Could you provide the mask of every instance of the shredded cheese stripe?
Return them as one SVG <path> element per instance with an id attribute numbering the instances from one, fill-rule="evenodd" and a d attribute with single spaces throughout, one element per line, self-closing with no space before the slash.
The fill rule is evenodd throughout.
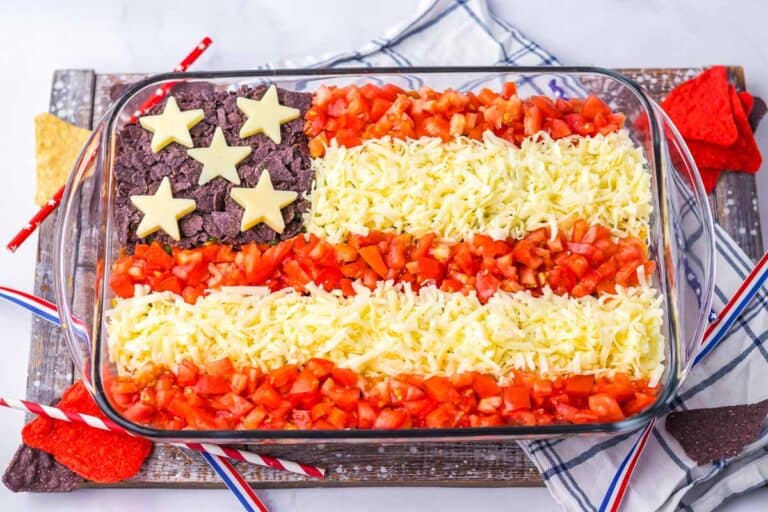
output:
<path id="1" fill-rule="evenodd" d="M 650 287 L 621 290 L 617 294 L 575 299 L 556 295 L 546 289 L 542 297 L 534 297 L 527 292 L 495 294 L 484 306 L 475 296 L 445 292 L 430 286 L 415 292 L 384 281 L 373 292 L 356 283 L 357 295 L 349 298 L 309 285 L 309 296 L 288 289 L 273 293 L 264 288 L 248 287 L 225 288 L 201 298 L 192 306 L 170 292 L 154 293 L 118 301 L 108 315 L 107 331 L 110 355 L 120 374 L 135 374 L 153 366 L 172 367 L 187 358 L 198 364 L 228 356 L 236 365 L 253 365 L 269 371 L 287 364 L 301 364 L 313 357 L 325 358 L 371 377 L 390 376 L 402 373 L 447 374 L 476 370 L 504 378 L 513 369 L 532 371 L 548 376 L 589 373 L 609 376 L 618 371 L 655 381 L 661 376 L 664 354 L 661 299 Z"/>
<path id="2" fill-rule="evenodd" d="M 651 207 L 650 177 L 644 157 L 624 130 L 607 136 L 579 137 L 553 140 L 545 133 L 525 140 L 519 148 L 487 131 L 482 141 L 459 137 L 445 144 L 436 137 L 405 141 L 391 138 L 371 139 L 352 149 L 331 145 L 323 158 L 314 159 L 315 184 L 310 196 L 312 206 L 305 219 L 309 231 L 338 243 L 349 233 L 366 234 L 369 229 L 409 232 L 417 236 L 432 232 L 452 240 L 467 239 L 473 232 L 485 232 L 497 238 L 518 237 L 546 225 L 556 230 L 558 222 L 579 218 L 608 226 L 616 236 L 632 235 L 645 239 Z"/>

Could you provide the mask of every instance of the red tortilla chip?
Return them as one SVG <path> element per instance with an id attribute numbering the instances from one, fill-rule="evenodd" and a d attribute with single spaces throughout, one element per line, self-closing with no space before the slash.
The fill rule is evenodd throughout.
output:
<path id="1" fill-rule="evenodd" d="M 662 104 L 663 108 L 668 114 L 686 140 L 695 140 L 725 146 L 729 146 L 735 143 L 739 135 L 730 100 L 726 69 L 722 66 L 716 66 L 708 69 L 695 78 L 685 82 L 672 90 Z"/>
<path id="2" fill-rule="evenodd" d="M 713 192 L 715 188 L 722 171 L 718 169 L 701 167 L 703 168 L 699 168 L 700 175 L 705 189 L 708 194 Z"/>
<path id="3" fill-rule="evenodd" d="M 735 121 L 738 127 L 739 136 L 735 143 L 728 147 L 692 140 L 687 141 L 692 154 L 699 168 L 714 168 L 724 170 L 754 173 L 760 169 L 762 158 L 751 128 L 735 88 L 731 87 L 730 91 L 732 107 Z"/>
<path id="4" fill-rule="evenodd" d="M 748 118 L 753 110 L 754 104 L 754 98 L 748 91 L 742 91 L 738 93 L 741 104 L 745 113 Z"/>
<path id="5" fill-rule="evenodd" d="M 25 444 L 52 454 L 58 462 L 88 480 L 101 483 L 113 483 L 129 478 L 137 473 L 152 449 L 152 443 L 148 440 L 119 433 L 98 430 L 85 425 L 50 419 L 41 416 L 26 425 L 21 433 Z M 78 381 L 64 393 L 61 402 L 57 405 L 61 409 L 105 417 L 88 393 L 82 382 Z"/>

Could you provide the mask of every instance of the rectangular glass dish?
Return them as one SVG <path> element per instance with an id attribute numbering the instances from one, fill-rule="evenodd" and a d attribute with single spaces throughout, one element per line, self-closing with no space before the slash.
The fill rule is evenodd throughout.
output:
<path id="1" fill-rule="evenodd" d="M 595 68 L 472 67 L 468 68 L 383 68 L 316 70 L 285 70 L 163 74 L 155 76 L 129 87 L 95 128 L 70 178 L 58 217 L 55 294 L 76 367 L 92 384 L 92 393 L 107 416 L 134 433 L 157 440 L 263 443 L 274 442 L 298 443 L 308 442 L 430 439 L 434 440 L 523 439 L 614 433 L 634 429 L 660 413 L 685 376 L 694 357 L 708 321 L 714 283 L 713 223 L 704 190 L 691 156 L 674 126 L 655 102 L 634 82 L 613 72 Z M 650 171 L 652 203 L 648 240 L 649 256 L 657 268 L 651 279 L 663 302 L 664 371 L 660 381 L 661 389 L 655 404 L 636 415 L 610 423 L 397 430 L 162 430 L 134 423 L 121 415 L 109 401 L 104 387 L 114 370 L 110 360 L 105 328 L 105 315 L 115 297 L 109 286 L 112 264 L 121 254 L 114 214 L 116 191 L 114 172 L 117 134 L 140 106 L 166 84 L 234 91 L 243 86 L 270 84 L 292 91 L 311 91 L 322 85 L 376 84 L 391 83 L 409 91 L 425 85 L 438 90 L 478 91 L 484 87 L 499 91 L 505 82 L 517 82 L 520 97 L 538 94 L 555 98 L 564 94 L 585 97 L 592 93 L 626 117 L 625 126 L 634 145 L 640 148 Z"/>

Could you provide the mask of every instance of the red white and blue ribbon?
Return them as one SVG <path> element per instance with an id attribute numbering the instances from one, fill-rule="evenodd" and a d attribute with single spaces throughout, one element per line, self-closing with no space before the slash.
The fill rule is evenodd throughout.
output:
<path id="1" fill-rule="evenodd" d="M 208 453 L 202 453 L 202 455 L 211 467 L 218 475 L 229 489 L 235 496 L 246 511 L 253 512 L 268 512 L 268 509 L 256 494 L 247 482 L 232 464 L 225 458 Z"/>
<path id="2" fill-rule="evenodd" d="M 720 312 L 717 319 L 708 326 L 702 341 L 701 347 L 692 364 L 694 368 L 721 343 L 730 329 L 761 289 L 768 279 L 768 252 L 766 252 L 743 282 L 737 291 Z M 618 511 L 635 468 L 643 452 L 649 436 L 655 425 L 656 420 L 654 417 L 642 431 L 629 452 L 622 462 L 610 483 L 603 500 L 598 510 L 602 512 L 614 512 Z"/>
<path id="3" fill-rule="evenodd" d="M 58 309 L 56 305 L 46 300 L 30 294 L 21 291 L 6 287 L 0 286 L 0 297 L 21 307 L 31 312 L 37 316 L 57 326 L 61 326 L 61 321 L 58 314 Z M 85 324 L 79 319 L 73 318 L 73 325 L 78 334 L 89 344 L 89 335 Z"/>

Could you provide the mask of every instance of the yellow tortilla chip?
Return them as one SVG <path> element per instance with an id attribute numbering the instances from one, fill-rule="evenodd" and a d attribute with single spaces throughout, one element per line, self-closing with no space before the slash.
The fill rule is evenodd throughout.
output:
<path id="1" fill-rule="evenodd" d="M 40 207 L 49 199 L 64 185 L 73 169 L 77 158 L 92 131 L 72 125 L 49 113 L 41 113 L 34 118 L 37 185 L 35 203 Z"/>

